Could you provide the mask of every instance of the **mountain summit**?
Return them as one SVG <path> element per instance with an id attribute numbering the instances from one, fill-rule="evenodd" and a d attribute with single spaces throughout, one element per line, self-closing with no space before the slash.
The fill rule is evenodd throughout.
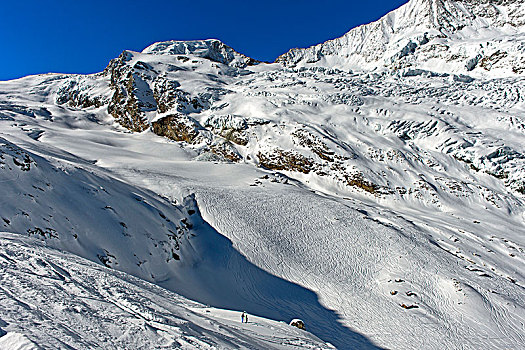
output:
<path id="1" fill-rule="evenodd" d="M 342 37 L 304 49 L 292 49 L 275 60 L 287 66 L 317 65 L 364 70 L 397 70 L 405 68 L 420 69 L 443 73 L 469 74 L 479 76 L 504 76 L 521 75 L 525 73 L 525 7 L 522 0 L 412 0 L 401 7 L 389 13 L 377 21 L 351 30 Z"/>
<path id="2" fill-rule="evenodd" d="M 236 67 L 244 67 L 258 63 L 259 62 L 255 60 L 237 52 L 219 40 L 215 39 L 208 39 L 206 40 L 184 41 L 167 41 L 154 43 L 143 50 L 142 53 L 146 54 L 165 55 L 185 55 L 190 54 L 198 57 L 205 58 L 218 62 Z"/>

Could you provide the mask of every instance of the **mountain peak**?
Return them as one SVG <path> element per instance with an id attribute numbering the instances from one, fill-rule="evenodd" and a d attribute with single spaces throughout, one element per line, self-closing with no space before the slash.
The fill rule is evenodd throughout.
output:
<path id="1" fill-rule="evenodd" d="M 376 21 L 353 29 L 341 37 L 304 49 L 293 49 L 277 58 L 276 62 L 289 66 L 315 64 L 347 69 L 370 70 L 398 70 L 402 68 L 421 69 L 444 73 L 469 74 L 473 71 L 479 75 L 500 76 L 509 76 L 525 73 L 525 55 L 522 48 L 525 43 L 525 7 L 522 0 L 410 0 L 410 1 Z"/>
<path id="2" fill-rule="evenodd" d="M 258 61 L 239 53 L 224 43 L 217 39 L 206 39 L 204 40 L 182 41 L 173 40 L 169 41 L 157 42 L 145 48 L 141 53 L 159 55 L 191 55 L 207 59 L 236 67 L 244 67 L 248 65 L 252 65 L 258 63 Z"/>

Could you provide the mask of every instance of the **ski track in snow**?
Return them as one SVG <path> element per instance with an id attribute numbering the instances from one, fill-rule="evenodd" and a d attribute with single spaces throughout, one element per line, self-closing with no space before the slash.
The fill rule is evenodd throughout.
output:
<path id="1" fill-rule="evenodd" d="M 105 268 L 71 254 L 52 249 L 39 242 L 8 233 L 1 233 L 0 238 L 2 253 L 0 257 L 2 273 L 0 293 L 2 302 L 0 307 L 2 318 L 0 325 L 6 334 L 0 339 L 13 346 L 28 343 L 32 349 L 83 348 L 101 348 L 109 349 L 132 348 L 147 348 L 216 349 L 239 348 L 249 349 L 330 348 L 311 335 L 285 324 L 253 316 L 248 324 L 240 324 L 240 312 L 219 310 L 194 302 L 154 285 L 120 272 Z M 21 340 L 16 334 L 26 334 Z"/>

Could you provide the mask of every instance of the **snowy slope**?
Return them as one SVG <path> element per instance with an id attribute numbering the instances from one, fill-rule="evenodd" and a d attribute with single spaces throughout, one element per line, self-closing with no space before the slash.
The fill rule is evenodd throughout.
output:
<path id="1" fill-rule="evenodd" d="M 216 309 L 191 301 L 157 286 L 123 273 L 106 268 L 72 254 L 50 248 L 35 240 L 7 233 L 0 233 L 0 267 L 1 271 L 0 302 L 0 348 L 5 349 L 52 349 L 79 348 L 128 349 L 132 348 L 153 349 L 313 349 L 334 349 L 308 333 L 283 323 L 250 315 L 249 323 L 240 323 L 240 312 Z"/>
<path id="2" fill-rule="evenodd" d="M 521 1 L 412 1 L 375 23 L 355 29 L 342 38 L 311 49 L 295 51 L 273 64 L 257 63 L 216 40 L 156 43 L 141 52 L 125 51 L 102 72 L 94 75 L 41 75 L 0 83 L 0 192 L 5 199 L 0 208 L 3 230 L 39 239 L 45 244 L 127 273 L 185 297 L 220 309 L 244 310 L 264 318 L 288 322 L 295 317 L 304 320 L 308 331 L 341 349 L 382 347 L 410 349 L 479 348 L 518 349 L 524 341 L 525 235 L 525 78 L 513 68 L 522 57 Z M 464 61 L 478 50 L 480 40 L 490 41 L 488 46 L 508 53 L 494 62 L 482 59 L 467 70 Z M 466 57 L 450 61 L 436 49 L 438 42 L 446 43 L 451 53 L 464 48 Z M 424 44 L 394 56 L 419 35 Z M 25 333 L 12 329 L 8 335 L 23 342 Z M 227 333 L 221 332 L 210 344 L 219 344 Z M 149 287 L 137 287 L 151 299 Z M 382 52 L 375 58 L 365 52 Z"/>
<path id="3" fill-rule="evenodd" d="M 306 321 L 307 329 L 323 336 L 323 340 L 333 340 L 342 344 L 355 344 L 360 347 L 370 347 L 370 343 L 360 335 L 340 325 L 336 314 L 322 305 L 315 294 L 306 288 L 269 273 L 242 256 L 231 242 L 203 220 L 196 202 L 179 183 L 184 181 L 183 174 L 175 175 L 173 169 L 190 172 L 190 182 L 195 183 L 195 175 L 210 170 L 208 164 L 182 161 L 162 161 L 157 154 L 177 156 L 177 148 L 172 152 L 174 145 L 150 135 L 141 135 L 139 140 L 130 139 L 131 135 L 102 129 L 93 121 L 94 130 L 77 130 L 85 136 L 80 138 L 68 124 L 59 137 L 54 125 L 39 135 L 55 133 L 58 146 L 66 138 L 69 145 L 72 138 L 79 140 L 75 153 L 87 152 L 104 158 L 87 161 L 48 145 L 44 146 L 30 137 L 16 137 L 17 131 L 13 129 L 9 137 L 18 143 L 40 151 L 40 157 L 4 139 L 3 164 L 3 198 L 18 198 L 2 204 L 2 218 L 5 229 L 42 240 L 48 246 L 60 248 L 113 268 L 121 270 L 196 300 L 231 310 L 245 310 L 252 314 L 287 322 L 299 315 Z M 101 169 L 92 163 L 102 164 L 115 170 L 130 167 L 125 176 L 142 181 L 152 181 L 147 187 L 162 184 L 162 169 L 170 169 L 170 185 L 164 188 L 167 200 L 117 179 L 120 175 Z M 155 163 L 156 171 L 144 177 L 142 165 Z M 240 175 L 253 178 L 258 172 L 240 168 Z M 219 169 L 217 176 L 223 176 L 230 169 Z M 56 112 L 55 124 L 61 124 Z M 142 153 L 132 151 L 137 145 Z M 29 125 L 22 126 L 23 134 Z"/>
<path id="4" fill-rule="evenodd" d="M 312 65 L 343 69 L 380 70 L 420 69 L 443 73 L 467 74 L 478 77 L 502 77 L 525 74 L 525 8 L 523 0 L 411 0 L 406 4 L 375 22 L 351 30 L 342 37 L 305 49 L 293 49 L 279 57 L 277 61 L 289 66 L 307 66 Z"/>

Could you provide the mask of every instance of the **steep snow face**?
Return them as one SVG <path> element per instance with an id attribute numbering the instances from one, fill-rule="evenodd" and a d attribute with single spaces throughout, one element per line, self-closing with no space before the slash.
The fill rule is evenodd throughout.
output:
<path id="1" fill-rule="evenodd" d="M 101 171 L 87 161 L 70 156 L 66 158 L 59 150 L 39 149 L 43 156 L 38 156 L 0 137 L 0 195 L 4 200 L 0 213 L 2 229 L 21 233 L 47 241 L 48 245 L 63 249 L 88 259 L 99 262 L 108 267 L 117 268 L 150 281 L 164 280 L 176 270 L 182 259 L 186 265 L 193 263 L 190 239 L 191 218 L 187 212 L 173 203 L 128 185 Z"/>
<path id="2" fill-rule="evenodd" d="M 342 37 L 305 49 L 293 49 L 278 58 L 276 61 L 288 66 L 299 66 L 318 65 L 343 69 L 388 70 L 396 70 L 410 67 L 445 73 L 468 74 L 475 76 L 500 77 L 525 74 L 525 7 L 522 0 L 510 1 L 486 1 L 422 0 L 411 0 L 406 4 L 375 22 L 353 29 Z"/>
<path id="3" fill-rule="evenodd" d="M 237 52 L 217 39 L 207 39 L 209 40 L 187 41 L 170 41 L 154 43 L 143 50 L 142 53 L 146 54 L 165 55 L 185 55 L 190 54 L 197 57 L 207 58 L 213 61 L 218 62 L 236 67 L 243 67 L 257 63 L 257 61 Z"/>

